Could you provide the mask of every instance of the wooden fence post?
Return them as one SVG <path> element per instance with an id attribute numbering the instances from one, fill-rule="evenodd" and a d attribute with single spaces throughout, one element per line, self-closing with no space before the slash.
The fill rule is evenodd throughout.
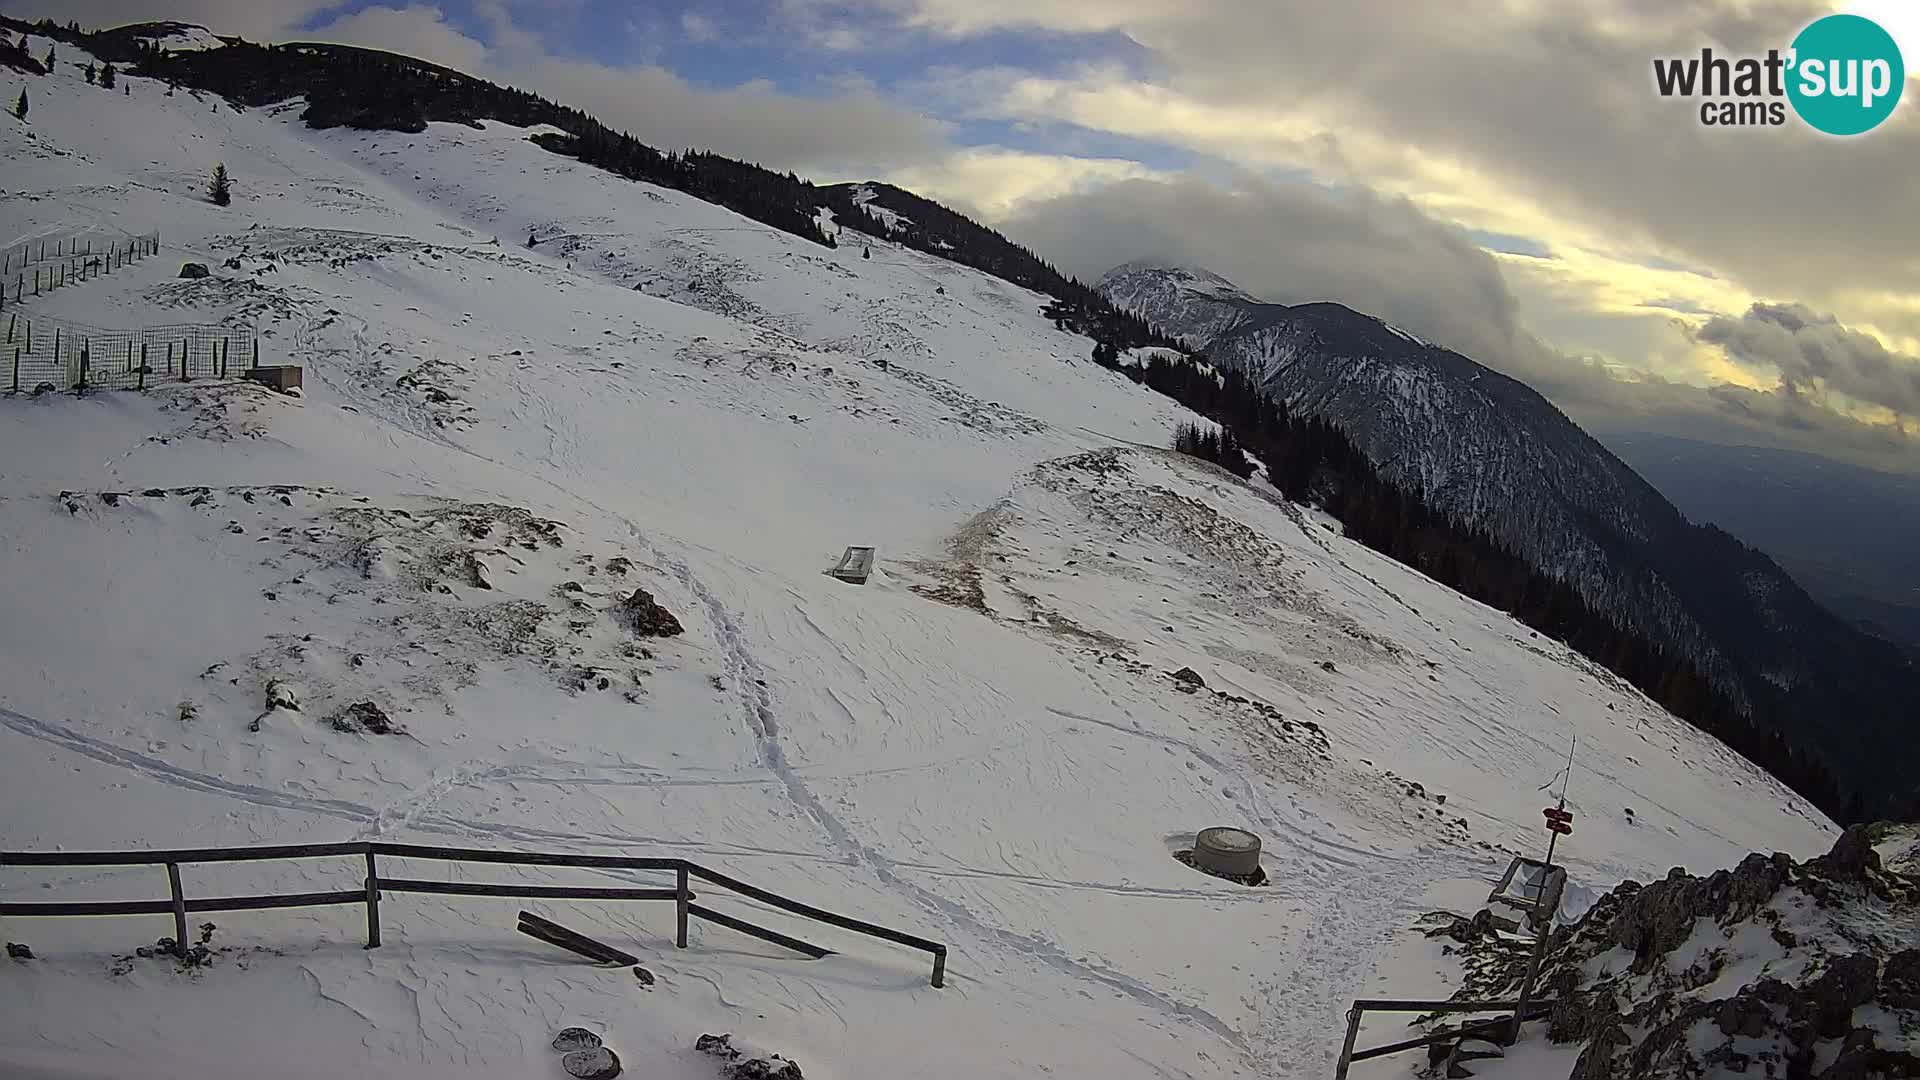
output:
<path id="1" fill-rule="evenodd" d="M 259 343 L 256 336 L 252 341 L 252 350 L 251 367 L 256 370 L 259 366 Z"/>
<path id="2" fill-rule="evenodd" d="M 12 392 L 16 394 L 19 393 L 19 372 L 21 352 L 21 348 L 17 345 L 14 350 L 12 369 Z"/>
<path id="3" fill-rule="evenodd" d="M 52 351 L 53 357 L 57 360 L 59 356 L 60 346 L 60 327 L 56 326 L 53 342 Z"/>
<path id="4" fill-rule="evenodd" d="M 676 901 L 677 917 L 676 946 L 685 949 L 688 943 L 689 896 L 688 873 L 686 866 L 682 864 L 676 870 Z"/>
<path id="5" fill-rule="evenodd" d="M 183 891 L 178 863 L 168 862 L 166 866 L 176 929 L 175 944 L 175 955 L 185 958 L 187 949 L 187 923 Z"/>
<path id="6" fill-rule="evenodd" d="M 379 880 L 375 855 L 370 846 L 365 855 L 366 873 L 366 899 L 367 943 L 365 948 L 370 949 L 381 947 L 381 939 L 378 906 L 380 897 L 379 890 Z"/>
<path id="7" fill-rule="evenodd" d="M 222 377 L 226 377 L 229 370 L 230 348 L 230 339 L 222 337 L 220 372 Z"/>
<path id="8" fill-rule="evenodd" d="M 944 983 L 945 970 L 947 953 L 944 947 L 935 954 L 931 982 L 932 988 L 942 988 Z"/>
<path id="9" fill-rule="evenodd" d="M 1348 1023 L 1341 1055 L 1337 1061 L 1335 1075 L 1336 1080 L 1345 1080 L 1351 1063 L 1350 1060 L 1356 1043 L 1361 1017 L 1361 1011 L 1357 1006 L 1349 1010 L 1347 1014 Z"/>
<path id="10" fill-rule="evenodd" d="M 146 376 L 148 372 L 147 355 L 147 345 L 144 341 L 140 346 L 139 365 L 137 369 L 137 389 L 144 391 Z"/>

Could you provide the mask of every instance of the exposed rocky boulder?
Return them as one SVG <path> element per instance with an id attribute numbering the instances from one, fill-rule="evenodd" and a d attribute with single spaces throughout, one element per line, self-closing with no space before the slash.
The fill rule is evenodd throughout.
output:
<path id="1" fill-rule="evenodd" d="M 198 279 L 210 277 L 210 270 L 205 264 L 189 262 L 183 264 L 178 275 L 179 279 Z"/>
<path id="2" fill-rule="evenodd" d="M 733 1044 L 731 1034 L 716 1035 L 704 1034 L 696 1040 L 696 1050 L 720 1058 L 722 1075 L 729 1080 L 804 1080 L 802 1072 L 796 1063 L 778 1054 L 757 1055 L 748 1053 Z"/>
<path id="3" fill-rule="evenodd" d="M 663 637 L 679 635 L 685 630 L 675 616 L 657 603 L 653 595 L 644 589 L 636 589 L 631 595 L 616 605 L 616 614 L 636 635 L 644 637 Z"/>
<path id="4" fill-rule="evenodd" d="M 1831 1080 L 1920 1076 L 1920 947 L 1920 879 L 1885 867 L 1875 845 L 1884 845 L 1890 826 L 1849 828 L 1829 853 L 1800 864 L 1784 854 L 1751 854 L 1736 867 L 1697 878 L 1678 868 L 1651 885 L 1627 881 L 1599 900 L 1579 923 L 1554 932 L 1541 973 L 1541 993 L 1554 1004 L 1543 1031 L 1531 1026 L 1526 1035 L 1581 1046 L 1570 1080 L 1666 1080 L 1740 1075 Z M 1433 930 L 1458 942 L 1468 978 L 1464 998 L 1508 997 L 1524 969 L 1524 958 L 1467 919 Z"/>
<path id="5" fill-rule="evenodd" d="M 1192 667 L 1184 667 L 1174 672 L 1169 677 L 1185 686 L 1196 689 L 1205 687 L 1204 679 Z"/>

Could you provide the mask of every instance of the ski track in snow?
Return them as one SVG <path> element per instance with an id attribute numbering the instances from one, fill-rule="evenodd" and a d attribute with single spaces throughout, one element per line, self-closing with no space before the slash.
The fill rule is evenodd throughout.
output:
<path id="1" fill-rule="evenodd" d="M 813 794 L 802 776 L 787 761 L 771 699 L 760 666 L 747 645 L 744 633 L 723 602 L 681 561 L 659 550 L 635 527 L 635 538 L 648 545 L 655 558 L 673 570 L 706 608 L 743 700 L 746 721 L 760 741 L 763 764 L 782 782 L 793 804 L 821 827 L 833 844 L 900 894 L 980 938 L 1012 947 L 1070 976 L 1095 981 L 1157 1009 L 1204 1027 L 1246 1057 L 1253 1051 L 1241 1033 L 1215 1015 L 1194 1005 L 1174 1000 L 1141 981 L 1109 969 L 1073 959 L 1052 941 L 999 928 L 980 920 L 960 904 L 902 878 L 895 863 L 861 840 Z"/>

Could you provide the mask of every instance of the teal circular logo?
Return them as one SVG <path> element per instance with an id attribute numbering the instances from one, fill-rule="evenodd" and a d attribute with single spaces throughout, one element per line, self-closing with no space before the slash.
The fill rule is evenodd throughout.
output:
<path id="1" fill-rule="evenodd" d="M 1793 41 L 1787 94 L 1797 114 L 1810 126 L 1829 135 L 1850 136 L 1868 132 L 1887 118 L 1897 105 L 1906 79 L 1901 50 L 1891 35 L 1871 19 L 1849 14 L 1835 14 L 1818 19 L 1803 29 Z"/>

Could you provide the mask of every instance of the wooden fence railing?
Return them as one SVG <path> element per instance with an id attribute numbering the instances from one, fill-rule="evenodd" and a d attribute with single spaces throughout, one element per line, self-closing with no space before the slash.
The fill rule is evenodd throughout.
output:
<path id="1" fill-rule="evenodd" d="M 174 915 L 176 948 L 186 951 L 188 913 L 357 904 L 366 907 L 367 949 L 381 946 L 379 906 L 385 893 L 420 893 L 450 895 L 589 900 L 674 901 L 676 908 L 676 946 L 686 948 L 689 918 L 699 918 L 818 959 L 831 951 L 696 903 L 689 881 L 692 877 L 801 917 L 932 954 L 931 986 L 943 986 L 947 945 L 798 902 L 684 859 L 439 847 L 377 841 L 259 847 L 97 852 L 0 852 L 0 866 L 165 866 L 170 897 L 152 901 L 28 902 L 0 901 L 0 917 Z M 366 875 L 359 890 L 218 897 L 188 897 L 181 883 L 180 867 L 187 864 L 349 857 L 363 857 Z M 379 863 L 379 857 L 508 865 L 672 871 L 676 879 L 672 888 L 615 888 L 427 881 L 382 876 Z"/>

